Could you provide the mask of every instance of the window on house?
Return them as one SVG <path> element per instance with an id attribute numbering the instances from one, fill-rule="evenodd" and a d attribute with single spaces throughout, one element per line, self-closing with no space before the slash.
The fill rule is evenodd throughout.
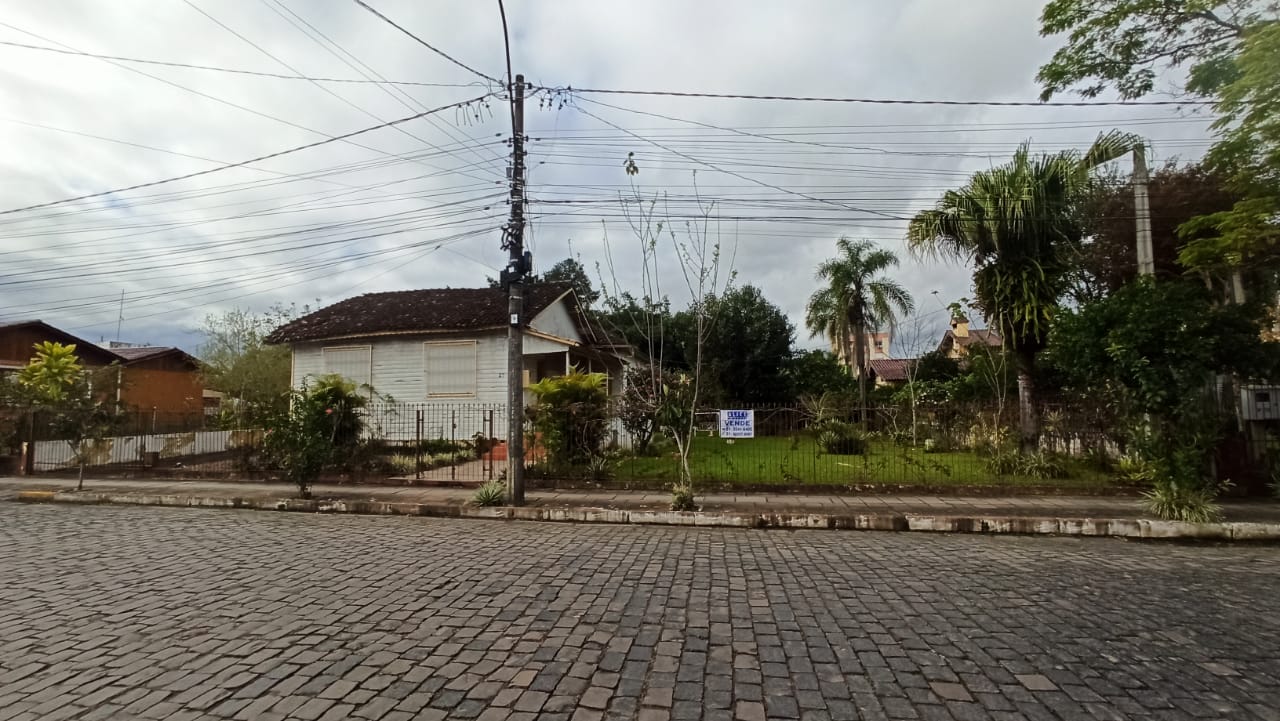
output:
<path id="1" fill-rule="evenodd" d="M 473 341 L 450 341 L 424 343 L 424 362 L 428 397 L 475 397 L 477 390 L 477 343 Z"/>
<path id="2" fill-rule="evenodd" d="M 359 386 L 372 386 L 371 351 L 371 346 L 326 347 L 322 349 L 324 374 L 337 374 Z"/>

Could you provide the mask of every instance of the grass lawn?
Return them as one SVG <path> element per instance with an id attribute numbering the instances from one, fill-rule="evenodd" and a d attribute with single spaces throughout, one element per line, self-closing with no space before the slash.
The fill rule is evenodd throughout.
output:
<path id="1" fill-rule="evenodd" d="M 762 437 L 732 441 L 713 437 L 697 437 L 690 456 L 691 471 L 695 481 L 724 483 L 731 485 L 848 485 L 873 483 L 919 485 L 1027 485 L 1072 488 L 1094 488 L 1116 485 L 1107 474 L 1073 461 L 1068 464 L 1068 477 L 1051 479 L 1014 475 L 997 476 L 989 471 L 984 458 L 972 452 L 925 453 L 921 450 L 906 450 L 890 442 L 873 442 L 866 456 L 823 454 L 812 437 Z M 678 477 L 678 459 L 670 457 L 628 457 L 621 461 L 616 472 L 618 480 L 670 480 Z"/>

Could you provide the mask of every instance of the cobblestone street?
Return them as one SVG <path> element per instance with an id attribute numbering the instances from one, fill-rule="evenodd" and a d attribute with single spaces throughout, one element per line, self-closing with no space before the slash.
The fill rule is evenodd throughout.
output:
<path id="1" fill-rule="evenodd" d="M 0 505 L 0 720 L 113 719 L 468 719 L 679 720 L 1026 719 L 1280 719 L 1280 549 L 1274 547 L 1149 544 L 1116 540 L 589 526 L 249 512 Z"/>

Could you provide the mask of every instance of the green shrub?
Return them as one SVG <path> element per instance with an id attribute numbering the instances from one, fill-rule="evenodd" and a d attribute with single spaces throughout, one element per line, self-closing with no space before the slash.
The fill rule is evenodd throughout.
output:
<path id="1" fill-rule="evenodd" d="M 985 463 L 987 470 L 991 473 L 998 476 L 1011 475 L 1019 473 L 1021 466 L 1021 461 L 1018 452 L 1013 449 L 1005 448 L 997 451 L 988 457 Z"/>
<path id="2" fill-rule="evenodd" d="M 1127 485 L 1146 486 L 1151 485 L 1155 479 L 1154 468 L 1147 462 L 1137 456 L 1127 455 L 1120 458 L 1116 464 L 1115 471 L 1117 480 Z"/>
<path id="3" fill-rule="evenodd" d="M 697 507 L 693 491 L 692 486 L 685 484 L 677 484 L 673 486 L 670 508 L 674 511 L 696 511 Z"/>
<path id="4" fill-rule="evenodd" d="M 387 464 L 395 473 L 405 474 L 416 473 L 418 469 L 418 460 L 416 456 L 404 454 L 395 454 L 386 459 Z"/>
<path id="5" fill-rule="evenodd" d="M 547 378 L 529 386 L 529 391 L 537 398 L 530 414 L 531 426 L 540 434 L 552 465 L 578 466 L 586 464 L 600 453 L 605 439 L 609 414 L 606 375 L 598 373 L 584 373 L 575 369 L 567 375 Z"/>
<path id="6" fill-rule="evenodd" d="M 867 435 L 852 424 L 839 421 L 829 421 L 822 424 L 818 431 L 816 438 L 818 445 L 825 453 L 833 455 L 865 455 L 868 449 L 869 443 Z"/>
<path id="7" fill-rule="evenodd" d="M 436 438 L 434 439 L 425 439 L 417 443 L 417 449 L 425 456 L 468 450 L 471 446 L 467 443 L 462 441 L 454 441 L 443 438 Z M 411 453 L 414 449 L 414 443 L 408 443 L 408 449 Z"/>
<path id="8" fill-rule="evenodd" d="M 1153 514 L 1163 519 L 1197 523 L 1206 523 L 1220 520 L 1222 516 L 1221 507 L 1215 502 L 1216 490 L 1204 487 L 1190 487 L 1163 480 L 1142 494 L 1147 509 Z"/>
<path id="9" fill-rule="evenodd" d="M 308 497 L 310 486 L 325 467 L 337 461 L 346 464 L 352 459 L 359 457 L 364 422 L 360 412 L 367 402 L 358 392 L 357 386 L 337 375 L 319 377 L 312 386 L 305 383 L 302 388 L 291 392 L 288 408 L 267 419 L 263 446 L 264 454 L 270 463 L 279 469 L 284 479 L 297 485 L 301 496 Z"/>
<path id="10" fill-rule="evenodd" d="M 504 481 L 498 480 L 490 480 L 478 487 L 473 495 L 472 501 L 474 505 L 484 507 L 500 506 L 504 504 L 506 499 L 506 485 Z"/>
<path id="11" fill-rule="evenodd" d="M 1057 479 L 1064 478 L 1069 475 L 1065 459 L 1057 453 L 1042 451 L 1020 455 L 1019 472 L 1023 475 L 1038 479 Z"/>

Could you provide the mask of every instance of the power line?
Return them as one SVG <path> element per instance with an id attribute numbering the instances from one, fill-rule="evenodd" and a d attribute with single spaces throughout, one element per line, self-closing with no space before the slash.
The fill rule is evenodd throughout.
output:
<path id="1" fill-rule="evenodd" d="M 788 190 L 784 188 L 716 165 L 670 148 L 652 140 L 631 132 L 584 109 L 575 105 L 576 110 L 637 139 L 649 143 L 692 162 L 761 186 L 819 202 L 828 202 L 803 193 Z M 901 220 L 896 216 L 872 210 L 852 207 L 835 203 L 831 203 L 846 210 L 852 211 L 867 212 L 886 217 Z"/>
<path id="2" fill-rule="evenodd" d="M 416 41 L 420 44 L 454 64 L 488 81 L 501 86 L 502 84 L 500 80 L 469 66 L 430 44 L 404 27 L 398 24 L 362 0 L 353 0 L 359 5 L 385 22 Z"/>
<path id="3" fill-rule="evenodd" d="M 0 45 L 104 60 L 208 71 L 280 79 L 309 81 L 314 82 L 356 84 L 372 84 L 385 83 L 395 85 L 425 87 L 475 87 L 481 83 L 433 83 L 395 80 L 384 80 L 378 81 L 366 79 L 324 77 L 230 68 L 189 63 L 144 59 L 66 49 L 8 41 L 0 41 Z"/>
<path id="4" fill-rule="evenodd" d="M 344 141 L 350 138 L 417 119 L 444 110 L 469 104 L 489 97 L 489 93 L 477 98 L 447 105 L 405 117 L 337 136 L 237 162 L 226 164 L 213 168 L 145 183 L 53 201 L 0 211 L 0 215 L 10 214 L 84 200 L 188 179 L 239 167 L 339 141 Z"/>
<path id="5" fill-rule="evenodd" d="M 260 0 L 263 4 L 292 25 L 309 39 L 350 68 L 369 80 L 385 78 L 373 68 L 279 0 Z M 379 84 L 377 88 L 411 111 L 426 109 L 427 105 L 398 87 Z M 460 131 L 457 135 L 447 124 L 430 117 L 427 121 L 455 140 L 460 135 L 473 143 L 474 147 L 468 146 L 464 141 L 463 147 L 482 159 L 484 157 L 474 148 L 483 146 L 473 138 Z M 490 151 L 495 161 L 501 163 L 503 159 Z M 423 139 L 417 140 L 431 147 L 438 147 Z"/>
<path id="6" fill-rule="evenodd" d="M 673 91 L 585 88 L 537 86 L 536 89 L 556 93 L 575 94 L 579 93 L 725 99 L 866 104 L 927 105 L 1025 107 L 1095 107 L 1118 106 L 1178 106 L 1215 105 L 1216 101 L 1207 100 L 1173 101 L 1142 101 L 1136 100 L 1114 101 L 1009 101 L 858 98 L 821 96 L 795 96 Z"/>

